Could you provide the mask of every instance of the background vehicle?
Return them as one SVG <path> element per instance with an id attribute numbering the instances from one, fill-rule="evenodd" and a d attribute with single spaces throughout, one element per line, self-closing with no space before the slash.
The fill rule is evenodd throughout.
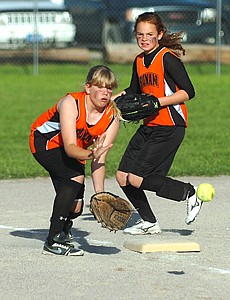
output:
<path id="1" fill-rule="evenodd" d="M 119 43 L 124 42 L 129 43 L 134 41 L 133 31 L 133 27 L 136 17 L 140 14 L 147 11 L 155 11 L 159 14 L 167 27 L 172 31 L 184 31 L 184 43 L 216 44 L 217 1 L 215 0 L 128 0 L 124 1 L 110 0 L 65 0 L 66 6 L 73 16 L 74 22 L 76 25 L 76 44 L 94 48 L 103 48 L 109 43 Z M 230 44 L 230 12 L 230 0 L 222 0 L 222 27 L 221 29 L 222 43 L 226 44 Z"/>
<path id="2" fill-rule="evenodd" d="M 77 46 L 85 46 L 89 48 L 99 48 L 99 49 L 103 48 L 106 43 L 106 36 L 105 32 L 107 25 L 110 21 L 107 17 L 107 7 L 104 1 L 100 0 L 87 0 L 89 1 L 81 0 L 65 0 L 66 7 L 73 17 L 73 21 L 76 26 L 75 42 Z"/>
<path id="3" fill-rule="evenodd" d="M 56 0 L 12 0 L 2 1 L 0 0 L 0 48 L 5 49 L 15 49 L 32 45 L 35 42 L 44 47 L 62 47 L 71 44 L 75 38 L 75 25 L 73 24 L 71 14 L 64 8 L 64 1 Z"/>

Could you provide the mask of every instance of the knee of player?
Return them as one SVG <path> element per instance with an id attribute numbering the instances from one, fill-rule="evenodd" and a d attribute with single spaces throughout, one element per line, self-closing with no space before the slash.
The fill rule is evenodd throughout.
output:
<path id="1" fill-rule="evenodd" d="M 69 214 L 70 219 L 76 219 L 78 217 L 82 215 L 84 206 L 84 202 L 83 200 L 81 201 L 78 200 L 78 206 L 73 209 L 72 210 Z"/>
<path id="2" fill-rule="evenodd" d="M 119 171 L 117 171 L 116 174 L 116 180 L 120 186 L 124 186 L 127 185 L 127 175 L 129 174 Z"/>
<path id="3" fill-rule="evenodd" d="M 83 199 L 76 199 L 74 202 L 72 209 L 72 212 L 76 214 L 81 215 L 83 211 L 84 202 Z"/>
<path id="4" fill-rule="evenodd" d="M 79 217 L 79 215 L 80 217 L 83 212 L 83 208 L 80 212 L 74 213 L 72 211 L 69 215 L 70 219 L 75 219 Z"/>
<path id="5" fill-rule="evenodd" d="M 128 182 L 133 186 L 136 188 L 139 188 L 142 182 L 143 178 L 131 173 L 129 173 L 128 176 Z"/>

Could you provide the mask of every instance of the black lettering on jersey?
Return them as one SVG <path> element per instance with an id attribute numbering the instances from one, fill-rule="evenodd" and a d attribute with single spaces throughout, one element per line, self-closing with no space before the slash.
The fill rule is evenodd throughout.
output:
<path id="1" fill-rule="evenodd" d="M 98 137 L 94 137 L 96 136 L 90 134 L 83 128 L 80 129 L 78 129 L 76 130 L 77 138 L 81 139 L 81 140 L 86 142 L 87 143 L 91 143 L 94 141 L 92 140 Z"/>
<path id="2" fill-rule="evenodd" d="M 158 74 L 152 73 L 145 73 L 141 76 L 140 76 L 139 80 L 141 88 L 142 87 L 149 86 L 151 86 L 149 85 L 158 87 L 159 85 L 159 79 Z"/>

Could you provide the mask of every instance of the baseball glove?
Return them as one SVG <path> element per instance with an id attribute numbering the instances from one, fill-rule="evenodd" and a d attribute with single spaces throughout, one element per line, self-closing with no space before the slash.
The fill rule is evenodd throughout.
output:
<path id="1" fill-rule="evenodd" d="M 127 200 L 123 199 L 118 196 L 108 192 L 102 192 L 92 195 L 90 201 L 90 210 L 99 224 L 100 222 L 101 226 L 115 232 L 121 229 L 126 225 L 132 214 L 133 210 L 131 205 Z"/>
<path id="2" fill-rule="evenodd" d="M 127 121 L 133 122 L 137 122 L 157 112 L 160 108 L 160 104 L 159 100 L 155 96 L 146 94 L 132 94 L 130 95 L 122 95 L 114 99 L 114 103 L 115 102 L 117 107 L 121 112 L 122 118 Z"/>

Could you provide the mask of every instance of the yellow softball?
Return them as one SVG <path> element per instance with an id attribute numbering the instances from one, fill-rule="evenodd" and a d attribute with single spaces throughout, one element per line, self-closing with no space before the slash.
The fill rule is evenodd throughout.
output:
<path id="1" fill-rule="evenodd" d="M 213 186 L 211 184 L 207 183 L 203 183 L 199 185 L 197 191 L 197 195 L 199 199 L 205 202 L 209 202 L 209 201 L 213 200 L 213 199 L 215 195 L 215 190 Z"/>

